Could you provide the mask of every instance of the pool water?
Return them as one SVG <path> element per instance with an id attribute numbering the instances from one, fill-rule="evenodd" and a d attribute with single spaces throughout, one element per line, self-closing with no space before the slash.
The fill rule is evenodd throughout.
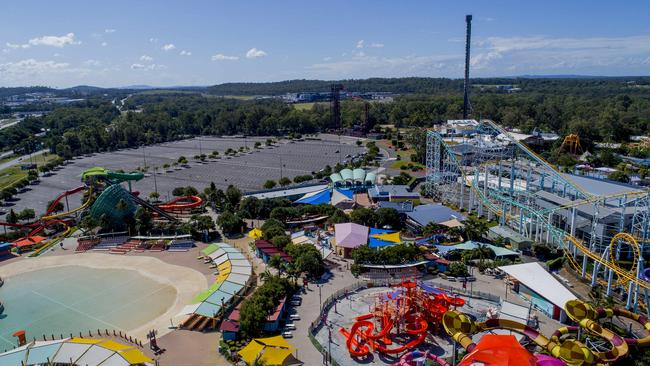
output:
<path id="1" fill-rule="evenodd" d="M 0 298 L 5 308 L 0 318 L 0 350 L 11 348 L 16 345 L 16 339 L 10 335 L 17 330 L 26 329 L 28 338 L 36 337 L 42 339 L 43 335 L 68 336 L 72 333 L 78 335 L 80 331 L 112 329 L 124 331 L 135 329 L 164 314 L 175 303 L 176 291 L 172 286 L 160 283 L 142 275 L 135 270 L 109 269 L 97 269 L 80 266 L 64 266 L 43 269 L 5 278 L 4 286 L 0 287 Z"/>

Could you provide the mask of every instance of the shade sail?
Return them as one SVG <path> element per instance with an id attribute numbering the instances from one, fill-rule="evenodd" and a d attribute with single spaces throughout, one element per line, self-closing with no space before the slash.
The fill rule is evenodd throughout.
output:
<path id="1" fill-rule="evenodd" d="M 285 339 L 280 336 L 276 336 L 274 337 L 253 339 L 248 345 L 238 352 L 238 353 L 247 364 L 253 364 L 258 359 L 265 365 L 271 366 L 282 365 L 286 359 L 291 355 L 294 349 Z"/>
<path id="2" fill-rule="evenodd" d="M 221 307 L 232 299 L 236 294 L 240 292 L 247 282 L 252 274 L 252 266 L 240 250 L 225 243 L 219 243 L 217 248 L 213 250 L 209 256 L 213 263 L 217 265 L 218 274 L 214 283 L 195 297 L 191 306 L 186 306 L 179 314 L 192 309 L 192 313 L 207 317 L 212 317 L 221 312 Z"/>
<path id="3" fill-rule="evenodd" d="M 125 366 L 150 363 L 154 361 L 146 356 L 140 349 L 110 340 L 83 338 L 68 338 L 54 341 L 36 341 L 11 351 L 0 354 L 0 365 L 7 366 L 25 365 L 27 366 L 54 363 L 64 365 L 105 366 Z"/>
<path id="4" fill-rule="evenodd" d="M 331 190 L 325 188 L 325 190 L 309 193 L 299 199 L 294 203 L 315 205 L 320 204 L 329 204 L 331 199 Z"/>

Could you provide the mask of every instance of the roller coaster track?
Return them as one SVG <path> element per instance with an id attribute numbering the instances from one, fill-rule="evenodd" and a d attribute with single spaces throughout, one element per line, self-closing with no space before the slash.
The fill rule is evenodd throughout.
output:
<path id="1" fill-rule="evenodd" d="M 602 252 L 595 252 L 580 239 L 553 225 L 548 215 L 560 209 L 566 209 L 596 203 L 615 198 L 624 198 L 630 202 L 646 197 L 650 194 L 649 190 L 639 190 L 608 195 L 592 195 L 557 171 L 554 166 L 537 154 L 524 144 L 510 136 L 508 132 L 491 121 L 486 121 L 487 125 L 504 136 L 531 160 L 544 168 L 540 175 L 546 174 L 568 185 L 575 190 L 577 200 L 550 208 L 540 208 L 513 198 L 514 194 L 527 199 L 533 198 L 530 192 L 514 192 L 511 185 L 510 190 L 493 188 L 488 186 L 487 169 L 483 188 L 478 177 L 486 166 L 495 163 L 494 159 L 484 160 L 476 164 L 470 164 L 473 174 L 462 167 L 454 152 L 436 132 L 430 131 L 426 144 L 439 143 L 439 159 L 447 159 L 447 165 L 427 158 L 427 176 L 440 177 L 455 177 L 471 190 L 480 203 L 498 217 L 514 223 L 521 218 L 506 211 L 505 206 L 514 207 L 532 219 L 552 237 L 554 242 L 560 243 L 560 248 L 565 252 L 567 260 L 578 272 L 582 272 L 588 279 L 592 276 L 578 263 L 577 254 L 586 257 L 604 270 L 613 272 L 618 278 L 618 283 L 630 285 L 650 291 L 650 283 L 640 278 L 637 274 L 638 259 L 641 254 L 639 242 L 648 242 L 648 239 L 639 238 L 627 233 L 617 233 L 612 239 L 609 246 L 609 258 Z M 621 268 L 613 254 L 614 248 L 621 243 L 625 243 L 631 248 L 634 255 L 632 270 Z M 433 172 L 433 163 L 440 169 L 443 165 L 453 171 Z M 428 186 L 431 191 L 439 189 L 435 183 Z M 435 150 L 427 145 L 427 154 Z M 447 195 L 441 194 L 441 198 L 448 200 Z M 513 158 L 513 167 L 517 164 Z M 601 283 L 606 281 L 598 279 Z M 432 183 L 428 178 L 427 182 Z"/>

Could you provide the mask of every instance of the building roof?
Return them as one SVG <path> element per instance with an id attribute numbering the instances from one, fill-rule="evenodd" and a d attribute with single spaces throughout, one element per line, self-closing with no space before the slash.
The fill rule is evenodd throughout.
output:
<path id="1" fill-rule="evenodd" d="M 372 188 L 368 190 L 368 194 L 371 199 L 376 199 L 382 197 L 386 197 L 390 199 L 398 198 L 419 199 L 420 197 L 419 193 L 409 191 L 408 186 L 404 185 L 377 185 Z"/>
<path id="2" fill-rule="evenodd" d="M 566 287 L 551 274 L 544 269 L 539 263 L 535 262 L 498 267 L 502 270 L 553 304 L 561 308 L 570 300 L 577 299 L 575 295 L 569 291 Z"/>
<path id="3" fill-rule="evenodd" d="M 587 192 L 593 195 L 609 195 L 627 192 L 637 192 L 642 190 L 637 187 L 623 183 L 583 176 L 563 173 L 562 175 L 569 180 L 572 181 Z M 545 185 L 550 185 L 550 182 L 545 182 Z"/>
<path id="4" fill-rule="evenodd" d="M 335 224 L 335 237 L 336 245 L 340 247 L 347 248 L 356 248 L 362 245 L 367 244 L 368 238 L 369 228 L 365 226 L 353 223 L 343 223 L 341 224 Z"/>
<path id="5" fill-rule="evenodd" d="M 496 257 L 500 257 L 518 255 L 520 254 L 506 248 L 500 247 L 485 243 L 481 243 L 473 241 L 467 241 L 467 242 L 455 245 L 436 245 L 439 251 L 439 252 L 443 254 L 453 250 L 470 250 L 475 249 L 481 247 L 485 247 L 490 249 L 494 252 Z"/>
<path id="6" fill-rule="evenodd" d="M 272 313 L 267 317 L 267 321 L 273 322 L 277 321 L 280 316 L 281 316 L 284 305 L 286 301 L 286 298 L 282 298 L 279 302 L 274 309 L 273 313 Z"/>
<path id="7" fill-rule="evenodd" d="M 368 244 L 370 248 L 377 248 L 391 246 L 401 243 L 401 238 L 400 233 L 395 231 L 382 229 L 370 228 L 369 233 L 369 240 Z"/>
<path id="8" fill-rule="evenodd" d="M 327 184 L 318 184 L 314 185 L 309 185 L 300 187 L 290 188 L 284 188 L 252 192 L 244 194 L 244 197 L 254 197 L 260 199 L 280 198 L 285 197 L 298 196 L 306 194 L 311 192 L 320 191 L 327 188 Z"/>
<path id="9" fill-rule="evenodd" d="M 47 237 L 45 237 L 37 235 L 33 236 L 24 238 L 14 241 L 14 246 L 18 247 L 22 247 L 31 246 L 39 243 L 47 239 L 45 238 Z"/>
<path id="10" fill-rule="evenodd" d="M 311 192 L 306 194 L 299 199 L 293 202 L 295 203 L 302 204 L 316 205 L 319 204 L 329 204 L 331 199 L 331 189 L 325 189 L 321 191 Z"/>
<path id="11" fill-rule="evenodd" d="M 256 240 L 254 243 L 255 247 L 263 253 L 270 257 L 274 256 L 278 256 L 285 261 L 292 262 L 293 258 L 280 249 L 276 247 L 271 243 L 265 240 Z"/>
<path id="12" fill-rule="evenodd" d="M 410 212 L 413 210 L 413 203 L 410 201 L 395 202 L 385 201 L 381 201 L 377 204 L 379 208 L 392 208 L 398 211 L 399 213 L 403 213 Z"/>
<path id="13" fill-rule="evenodd" d="M 489 232 L 490 231 L 502 237 L 507 238 L 511 241 L 517 243 L 531 243 L 533 240 L 526 238 L 513 230 L 507 227 L 503 226 L 496 226 L 489 228 Z"/>
<path id="14" fill-rule="evenodd" d="M 412 212 L 407 212 L 406 214 L 408 218 L 423 227 L 430 223 L 434 223 L 439 224 L 448 221 L 452 219 L 456 219 L 463 222 L 466 218 L 460 213 L 452 209 L 441 204 L 428 204 L 415 207 Z"/>

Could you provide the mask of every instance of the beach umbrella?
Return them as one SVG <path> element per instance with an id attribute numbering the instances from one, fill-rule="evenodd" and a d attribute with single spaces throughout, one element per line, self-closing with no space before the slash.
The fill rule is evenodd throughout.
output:
<path id="1" fill-rule="evenodd" d="M 257 240 L 261 238 L 263 234 L 262 230 L 257 228 L 253 228 L 255 229 L 250 230 L 247 235 L 251 238 Z"/>

